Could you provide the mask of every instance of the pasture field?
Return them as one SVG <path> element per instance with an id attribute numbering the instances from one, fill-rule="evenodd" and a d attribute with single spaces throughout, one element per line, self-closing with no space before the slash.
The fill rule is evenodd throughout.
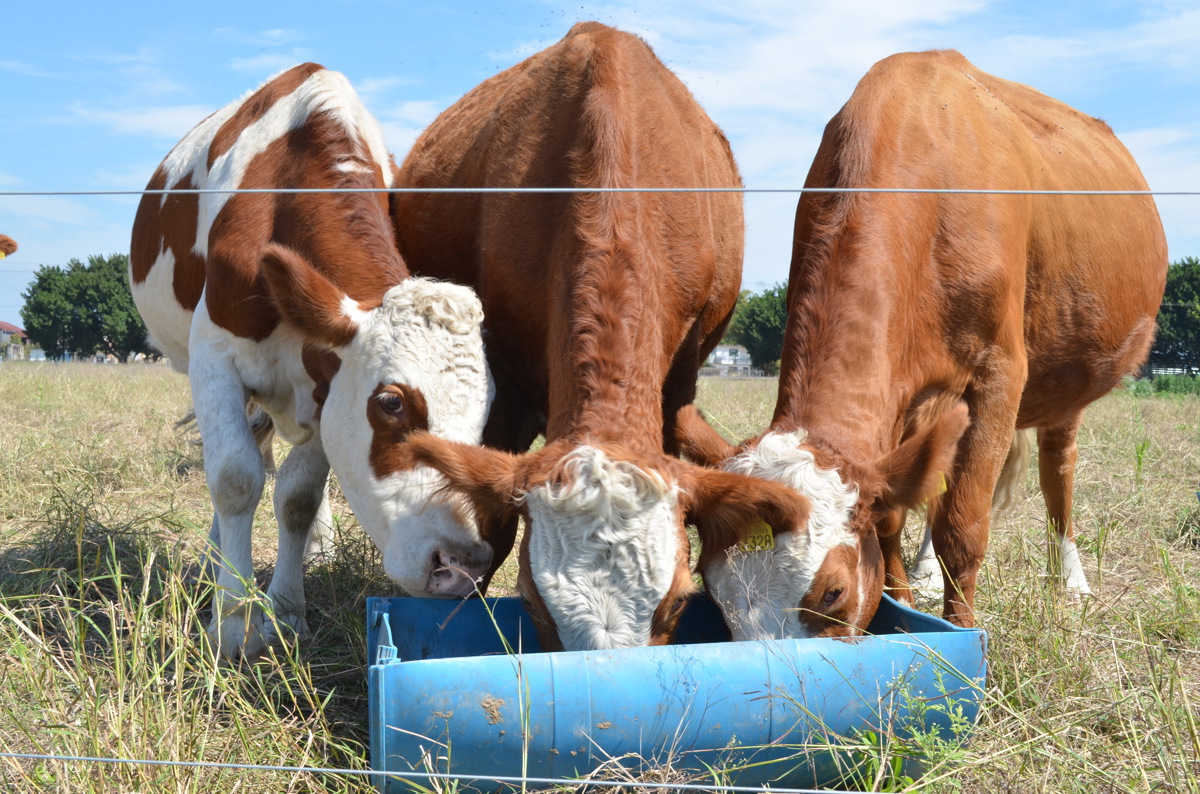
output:
<path id="1" fill-rule="evenodd" d="M 196 435 L 174 425 L 190 408 L 186 379 L 161 365 L 100 366 L 7 363 L 0 367 L 0 752 L 355 769 L 368 765 L 364 597 L 400 593 L 381 576 L 378 558 L 335 489 L 337 553 L 311 567 L 306 579 L 311 635 L 258 661 L 233 664 L 213 661 L 202 638 L 208 616 L 197 564 L 211 520 Z M 1033 466 L 1017 504 L 995 523 L 979 596 L 980 621 L 990 634 L 989 674 L 979 726 L 966 746 L 939 745 L 930 750 L 931 772 L 917 782 L 898 776 L 891 761 L 906 750 L 884 739 L 862 745 L 865 789 L 943 792 L 1200 792 L 1200 399 L 1189 395 L 1140 396 L 1120 390 L 1092 406 L 1081 434 L 1075 506 L 1079 543 L 1096 597 L 1071 605 L 1046 581 L 1043 511 Z M 338 774 L 0 758 L 0 790 L 50 792 L 370 792 L 366 778 Z M 776 382 L 704 379 L 700 403 L 727 438 L 738 439 L 761 432 L 773 407 Z M 255 529 L 260 580 L 270 571 L 274 544 L 270 500 L 263 500 Z M 491 594 L 510 595 L 516 567 L 510 561 Z M 906 532 L 914 550 L 921 530 L 913 518 Z"/>

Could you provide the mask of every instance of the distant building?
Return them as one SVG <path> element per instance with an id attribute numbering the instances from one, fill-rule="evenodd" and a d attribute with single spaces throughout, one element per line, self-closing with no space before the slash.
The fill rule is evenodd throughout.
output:
<path id="1" fill-rule="evenodd" d="M 720 345 L 709 355 L 701 372 L 706 375 L 725 376 L 746 376 L 760 374 L 752 369 L 752 360 L 746 348 L 740 345 Z"/>
<path id="2" fill-rule="evenodd" d="M 0 321 L 0 356 L 5 360 L 23 360 L 25 356 L 25 348 L 24 344 L 27 337 L 26 331 L 10 323 Z"/>

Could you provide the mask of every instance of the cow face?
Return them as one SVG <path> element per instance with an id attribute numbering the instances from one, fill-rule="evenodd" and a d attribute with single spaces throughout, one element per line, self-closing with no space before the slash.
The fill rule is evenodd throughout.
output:
<path id="1" fill-rule="evenodd" d="M 775 536 L 772 549 L 743 550 L 736 547 L 701 564 L 707 588 L 723 612 L 735 640 L 751 640 L 861 635 L 875 614 L 883 590 L 884 564 L 874 527 L 888 510 L 915 507 L 933 493 L 940 474 L 950 470 L 959 439 L 968 424 L 966 406 L 960 404 L 923 432 L 916 434 L 874 464 L 873 470 L 846 477 L 835 468 L 820 468 L 812 450 L 803 446 L 805 432 L 767 433 L 758 443 L 725 464 L 728 470 L 781 482 L 809 498 L 812 508 L 808 523 L 798 532 Z"/>
<path id="2" fill-rule="evenodd" d="M 263 259 L 275 304 L 289 323 L 303 332 L 306 343 L 327 349 L 318 379 L 318 392 L 324 392 L 320 426 L 322 444 L 352 509 L 383 555 L 384 571 L 412 594 L 447 597 L 471 595 L 491 564 L 491 547 L 481 539 L 471 507 L 463 498 L 444 492 L 444 479 L 435 471 L 415 463 L 405 450 L 405 442 L 413 431 L 426 431 L 441 438 L 472 444 L 479 443 L 493 392 L 480 332 L 483 309 L 471 289 L 421 278 L 406 278 L 385 293 L 379 306 L 368 309 L 343 294 L 294 252 L 280 246 L 268 246 Z"/>
<path id="3" fill-rule="evenodd" d="M 603 649 L 667 643 L 673 635 L 686 597 L 693 589 L 689 567 L 690 547 L 684 528 L 686 522 L 696 523 L 703 543 L 730 545 L 739 539 L 738 528 L 750 526 L 755 516 L 765 516 L 773 531 L 786 532 L 805 524 L 808 501 L 788 489 L 741 475 L 703 469 L 665 456 L 634 456 L 624 450 L 560 442 L 523 456 L 450 444 L 427 434 L 415 434 L 410 442 L 415 458 L 443 472 L 453 488 L 492 512 L 501 504 L 526 516 L 519 585 L 537 626 L 544 650 Z"/>

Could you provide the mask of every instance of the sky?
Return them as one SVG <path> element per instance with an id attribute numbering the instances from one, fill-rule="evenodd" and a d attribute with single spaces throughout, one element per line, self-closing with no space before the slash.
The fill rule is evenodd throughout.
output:
<path id="1" fill-rule="evenodd" d="M 595 20 L 641 35 L 727 134 L 747 188 L 795 189 L 801 186 L 824 127 L 873 63 L 896 52 L 954 47 L 985 72 L 1024 83 L 1108 122 L 1131 151 L 1154 191 L 1200 191 L 1200 1 L 850 0 L 672 0 L 597 3 L 526 0 L 446 3 L 355 0 L 229 2 L 214 0 L 207 3 L 9 3 L 0 55 L 0 233 L 16 238 L 21 250 L 0 262 L 0 319 L 20 325 L 21 296 L 40 265 L 60 265 L 95 254 L 127 253 L 137 196 L 14 196 L 14 192 L 140 190 L 171 147 L 201 119 L 293 64 L 312 60 L 345 74 L 381 123 L 397 162 L 435 116 L 484 79 L 559 40 L 576 21 Z M 787 279 L 796 193 L 771 193 L 746 196 L 747 239 L 743 287 L 759 291 Z M 1200 196 L 1158 196 L 1172 260 L 1200 255 Z"/>

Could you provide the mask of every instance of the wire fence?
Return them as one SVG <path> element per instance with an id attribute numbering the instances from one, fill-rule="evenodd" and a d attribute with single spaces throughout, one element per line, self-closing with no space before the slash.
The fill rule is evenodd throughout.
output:
<path id="1" fill-rule="evenodd" d="M 108 190 L 0 191 L 0 197 L 49 197 L 181 195 L 344 194 L 478 194 L 650 193 L 831 194 L 898 194 L 1086 196 L 1200 196 L 1200 190 L 1077 190 L 937 188 L 848 188 L 826 187 L 777 188 L 592 187 L 487 187 L 393 188 L 213 188 Z M 219 762 L 0 752 L 3 759 L 79 764 L 122 764 L 165 767 L 212 768 L 297 774 L 324 774 L 375 778 L 378 782 L 388 777 L 414 781 L 489 781 L 521 788 L 531 785 L 554 787 L 634 788 L 648 790 L 748 793 L 769 791 L 775 794 L 815 794 L 825 789 L 791 788 L 617 780 L 516 777 L 475 774 L 360 769 Z M 1197 308 L 1198 303 L 1163 303 L 1162 307 Z M 0 272 L 25 272 L 3 268 Z"/>
<path id="2" fill-rule="evenodd" d="M 425 187 L 393 188 L 182 188 L 129 190 L 49 191 L 0 191 L 0 197 L 122 196 L 137 195 L 336 194 L 374 194 L 383 193 L 406 194 L 480 194 L 513 193 L 548 194 L 563 193 L 731 193 L 754 194 L 801 194 L 805 193 L 842 194 L 854 193 L 877 194 L 1041 195 L 1086 196 L 1200 196 L 1200 191 L 1126 190 L 1070 190 L 963 188 L 881 188 L 845 187 L 757 188 L 735 187 L 724 188 L 670 187 L 446 187 L 439 188 Z"/>
<path id="3" fill-rule="evenodd" d="M 755 794 L 768 791 L 774 794 L 822 794 L 829 789 L 818 789 L 764 786 L 744 786 L 696 783 L 676 783 L 645 781 L 495 776 L 486 774 L 442 773 L 431 772 L 362 770 L 332 767 L 315 767 L 176 760 L 162 760 L 112 757 L 0 752 L 0 758 L 49 762 L 121 764 L 148 766 L 219 769 L 273 772 L 295 774 L 325 774 L 355 777 L 398 778 L 407 781 L 457 781 L 461 782 L 488 781 L 524 789 L 528 785 L 552 787 L 571 786 L 582 786 L 612 789 L 625 788 L 672 791 L 717 792 L 732 794 Z M 837 789 L 848 794 L 867 794 L 856 790 Z"/>

